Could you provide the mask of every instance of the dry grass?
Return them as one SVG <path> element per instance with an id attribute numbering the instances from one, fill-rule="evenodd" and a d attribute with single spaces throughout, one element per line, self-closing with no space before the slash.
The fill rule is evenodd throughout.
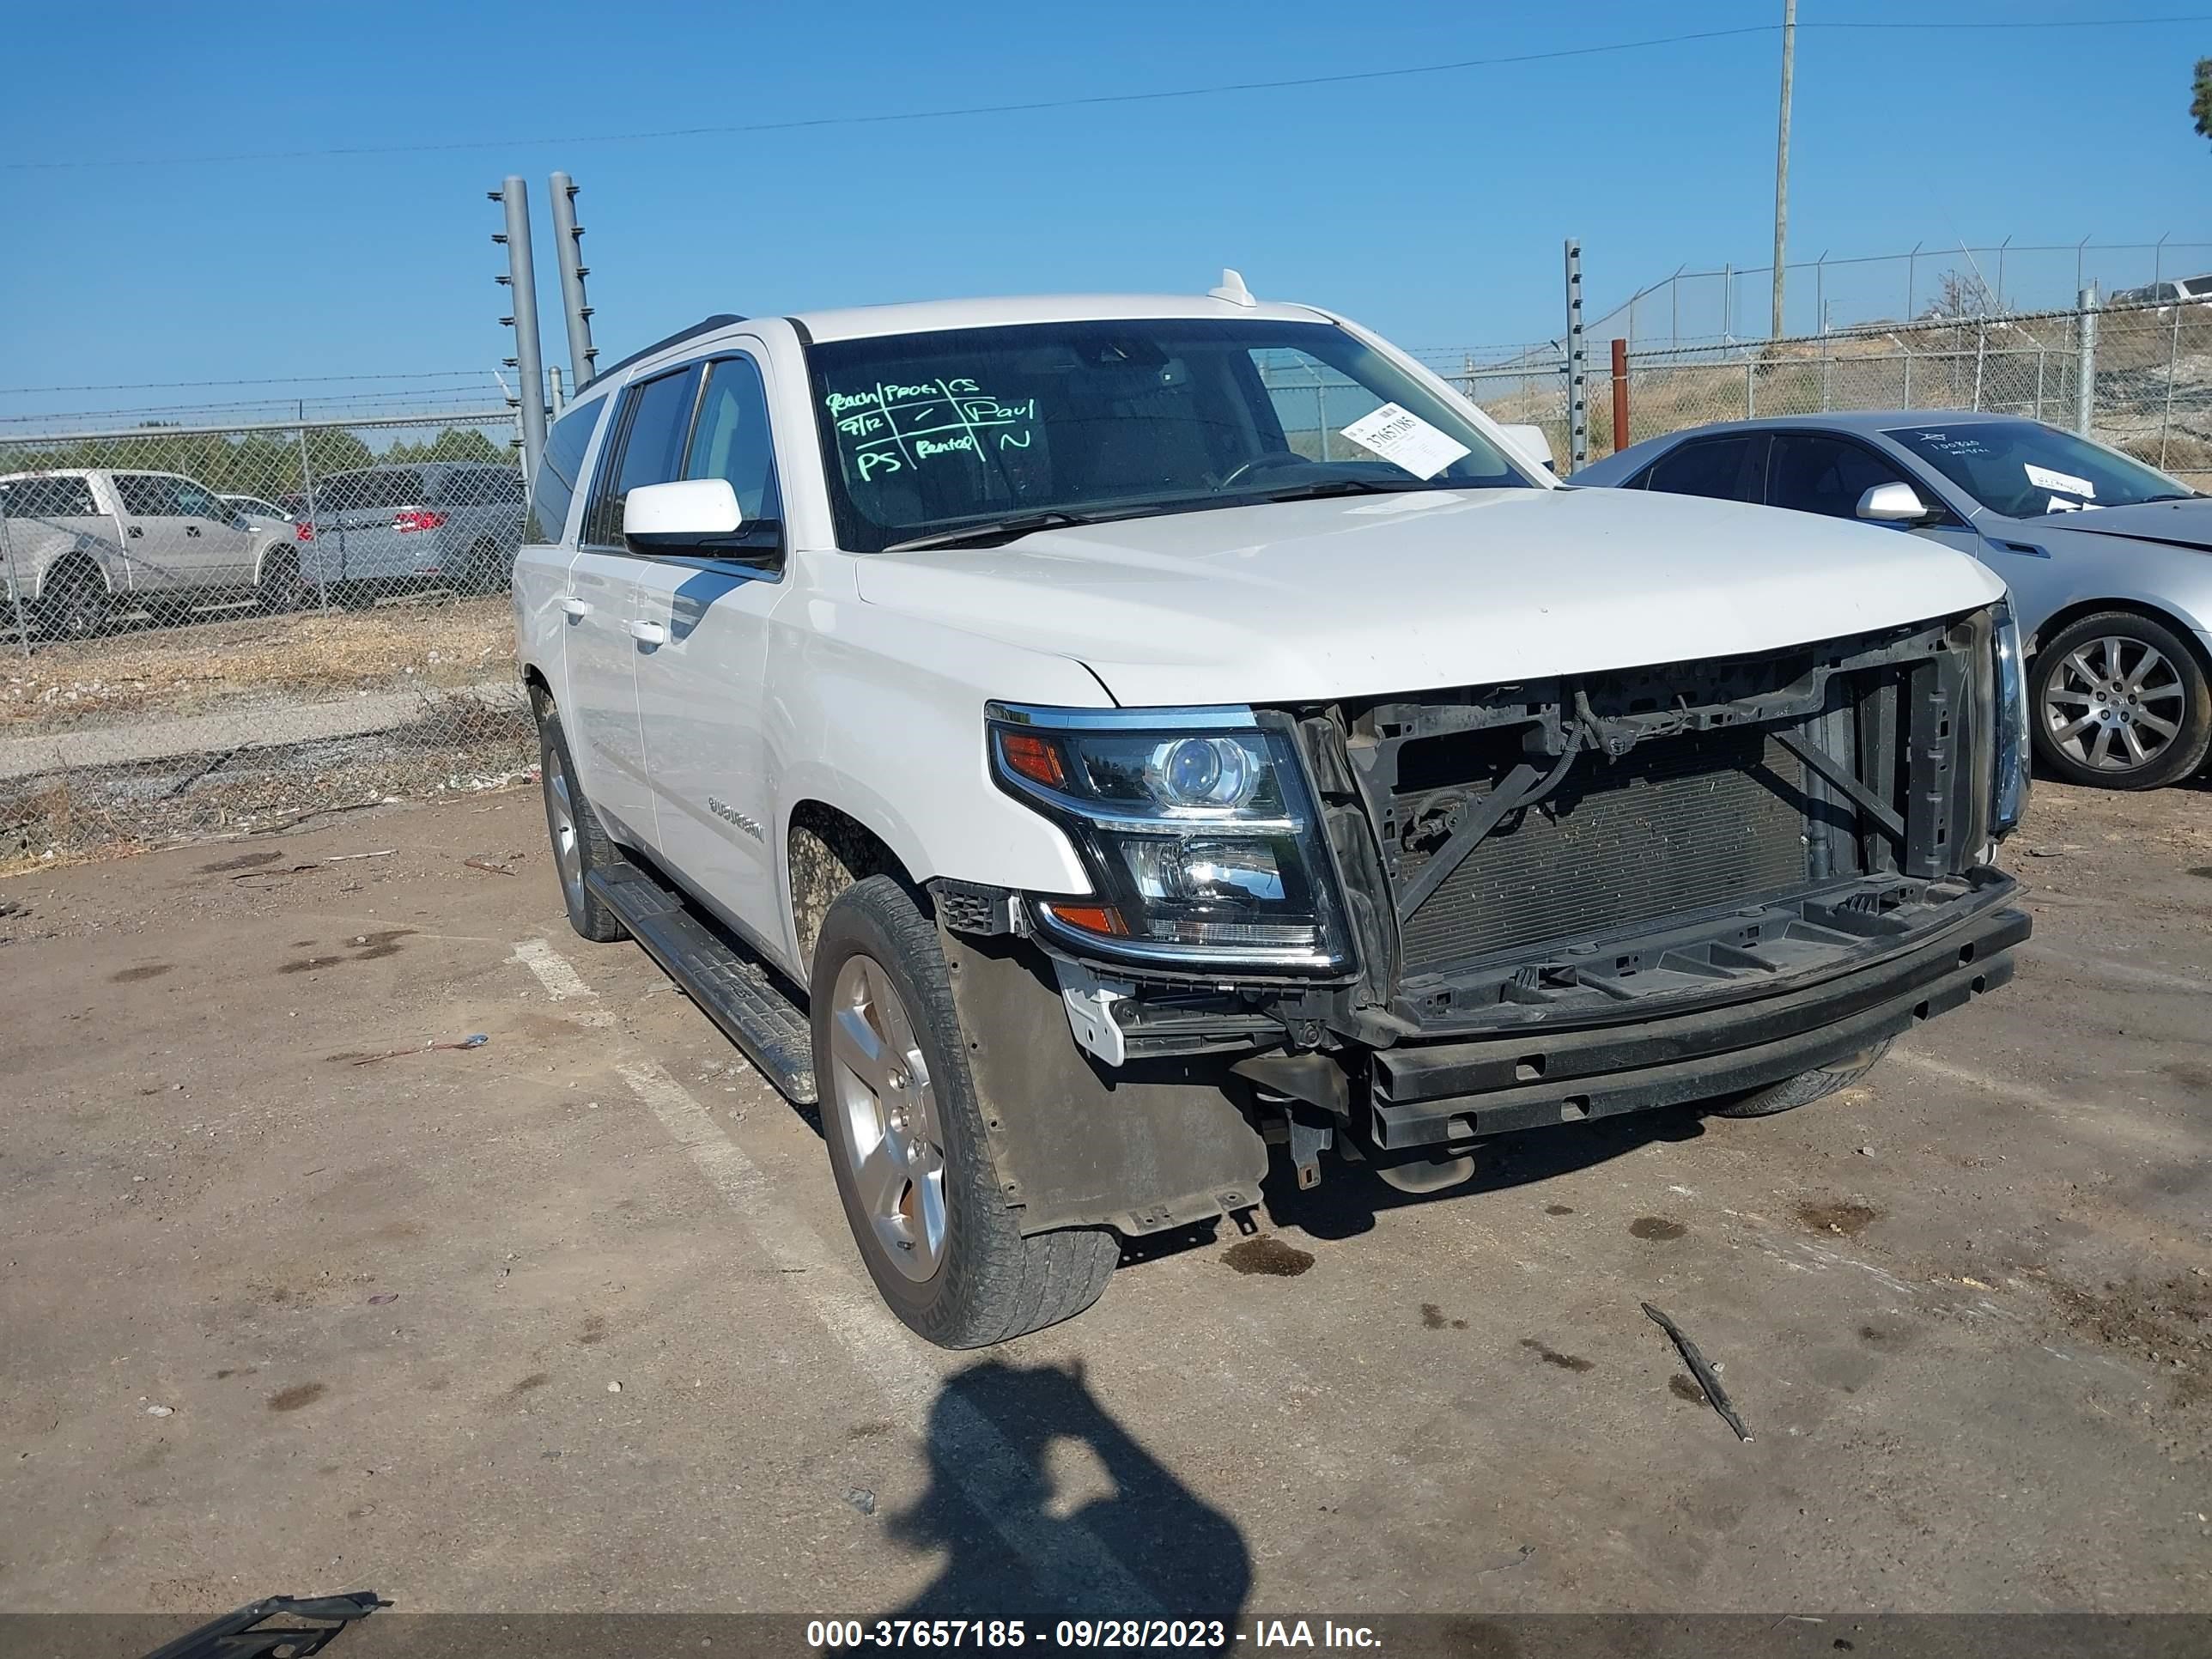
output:
<path id="1" fill-rule="evenodd" d="M 452 689 L 507 678 L 513 651 L 512 611 L 504 598 L 275 617 L 234 618 L 175 629 L 137 628 L 87 643 L 40 647 L 30 658 L 0 653 L 0 732 L 49 731 L 127 714 L 131 719 L 204 713 L 237 697 L 276 694 L 325 696 L 409 687 Z"/>

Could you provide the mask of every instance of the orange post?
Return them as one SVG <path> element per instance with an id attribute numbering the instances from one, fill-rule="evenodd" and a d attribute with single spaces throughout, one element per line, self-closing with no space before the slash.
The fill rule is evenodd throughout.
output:
<path id="1" fill-rule="evenodd" d="M 1628 345 L 1626 338 L 1614 337 L 1611 343 L 1613 449 L 1615 453 L 1628 447 L 1630 420 L 1628 369 Z"/>

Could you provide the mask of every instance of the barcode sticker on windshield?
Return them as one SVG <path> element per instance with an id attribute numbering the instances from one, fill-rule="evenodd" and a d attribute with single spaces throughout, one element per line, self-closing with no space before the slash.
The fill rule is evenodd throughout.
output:
<path id="1" fill-rule="evenodd" d="M 1471 453 L 1469 447 L 1395 403 L 1386 403 L 1368 415 L 1340 429 L 1343 435 L 1422 480 L 1431 477 Z"/>
<path id="2" fill-rule="evenodd" d="M 2061 492 L 2094 501 L 2096 493 L 2094 483 L 2082 478 L 2028 463 L 2023 465 L 2027 478 L 2033 486 L 2047 490 Z"/>

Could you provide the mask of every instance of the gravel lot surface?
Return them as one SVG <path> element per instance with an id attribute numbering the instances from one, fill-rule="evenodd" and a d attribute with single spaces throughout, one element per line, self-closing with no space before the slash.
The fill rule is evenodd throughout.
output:
<path id="1" fill-rule="evenodd" d="M 1533 1134 L 1497 1149 L 1470 1189 L 1412 1200 L 1337 1167 L 1315 1194 L 1276 1191 L 1255 1237 L 1188 1235 L 1146 1247 L 1087 1316 L 988 1354 L 944 1355 L 909 1340 L 876 1304 L 847 1238 L 819 1140 L 633 945 L 586 945 L 563 923 L 534 792 L 357 813 L 318 827 L 0 881 L 0 1610 L 215 1611 L 270 1593 L 374 1587 L 412 1610 L 761 1610 L 866 1616 L 918 1608 L 972 1615 L 1135 1597 L 1170 1614 L 1233 1617 L 1239 1609 L 2212 1611 L 2212 797 L 2201 788 L 2115 798 L 2043 786 L 2009 861 L 2031 884 L 2038 929 L 2013 987 L 1917 1031 L 1861 1089 L 1764 1122 L 1670 1113 Z M 1738 1444 L 1639 1302 L 1662 1307 L 1717 1364 L 1753 1438 Z"/>

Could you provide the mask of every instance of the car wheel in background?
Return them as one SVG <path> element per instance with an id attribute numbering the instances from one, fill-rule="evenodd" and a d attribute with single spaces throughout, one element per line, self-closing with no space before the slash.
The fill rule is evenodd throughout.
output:
<path id="1" fill-rule="evenodd" d="M 1827 1066 L 1813 1069 L 1753 1091 L 1715 1109 L 1717 1115 L 1734 1118 L 1752 1118 L 1774 1115 L 1818 1101 L 1854 1083 L 1885 1057 L 1893 1044 L 1887 1038 L 1872 1048 Z"/>
<path id="2" fill-rule="evenodd" d="M 112 597 L 99 571 L 86 562 L 70 562 L 51 573 L 37 607 L 36 628 L 46 638 L 65 641 L 90 639 L 106 632 L 111 624 L 112 614 Z"/>
<path id="3" fill-rule="evenodd" d="M 307 608 L 313 603 L 313 592 L 302 575 L 297 554 L 289 550 L 278 550 L 269 554 L 264 562 L 256 591 L 257 606 L 264 615 L 284 614 Z"/>
<path id="4" fill-rule="evenodd" d="M 592 893 L 586 879 L 592 870 L 618 864 L 621 855 L 599 824 L 576 780 L 574 764 L 555 704 L 541 692 L 534 699 L 539 738 L 542 787 L 556 870 L 572 927 L 581 938 L 604 944 L 626 938 L 626 931 L 611 911 Z"/>
<path id="5" fill-rule="evenodd" d="M 2147 789 L 2178 781 L 2201 769 L 2212 745 L 2212 690 L 2193 648 L 2169 626 L 2136 612 L 2112 611 L 2084 617 L 2040 644 L 2029 673 L 2031 721 L 2038 756 L 2053 775 L 2070 783 L 2117 789 Z"/>
<path id="6" fill-rule="evenodd" d="M 810 1003 L 821 1118 L 842 1201 L 866 1267 L 887 1305 L 912 1330 L 939 1346 L 969 1349 L 1009 1340 L 1081 1313 L 1102 1293 L 1120 1255 L 1117 1238 L 1106 1229 L 1073 1229 L 1024 1237 L 1006 1205 L 988 1144 L 938 935 L 905 887 L 892 877 L 877 874 L 848 887 L 828 909 L 814 952 Z"/>

